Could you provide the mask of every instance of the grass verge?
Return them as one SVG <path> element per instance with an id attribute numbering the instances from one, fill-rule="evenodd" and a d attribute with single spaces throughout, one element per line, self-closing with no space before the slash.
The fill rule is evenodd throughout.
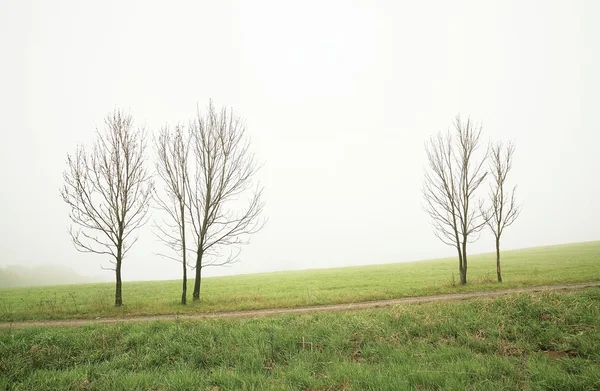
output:
<path id="1" fill-rule="evenodd" d="M 0 389 L 129 390 L 462 390 L 600 390 L 600 288 L 589 288 L 578 292 L 523 294 L 500 298 L 394 307 L 383 310 L 239 320 L 209 320 L 85 326 L 72 328 L 31 328 L 7 330 L 0 333 Z"/>

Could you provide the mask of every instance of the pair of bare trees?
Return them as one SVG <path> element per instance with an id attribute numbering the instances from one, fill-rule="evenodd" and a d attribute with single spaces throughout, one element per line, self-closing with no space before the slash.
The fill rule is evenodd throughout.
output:
<path id="1" fill-rule="evenodd" d="M 425 148 L 428 161 L 428 166 L 425 171 L 423 190 L 424 208 L 431 217 L 435 235 L 444 243 L 455 248 L 458 254 L 460 279 L 461 284 L 467 284 L 468 257 L 467 250 L 468 244 L 476 240 L 480 232 L 485 226 L 489 227 L 495 238 L 497 274 L 498 281 L 502 282 L 500 258 L 500 241 L 503 231 L 515 221 L 519 214 L 521 208 L 516 202 L 515 195 L 516 187 L 507 190 L 506 179 L 512 167 L 514 144 L 510 143 L 506 146 L 501 143 L 497 143 L 482 151 L 483 143 L 481 139 L 482 127 L 473 123 L 469 118 L 464 123 L 458 115 L 453 124 L 454 132 L 440 133 L 430 139 Z M 478 199 L 478 190 L 490 175 L 492 179 L 488 203 Z M 490 158 L 490 172 L 485 166 Z"/>
<path id="2" fill-rule="evenodd" d="M 157 173 L 165 187 L 162 193 L 155 189 L 153 178 L 147 167 L 146 145 L 147 131 L 134 128 L 132 116 L 118 109 L 106 117 L 104 131 L 97 131 L 96 140 L 90 152 L 80 145 L 73 156 L 68 155 L 61 196 L 71 209 L 70 216 L 73 223 L 69 231 L 76 250 L 108 256 L 116 277 L 115 306 L 122 306 L 122 284 L 121 271 L 123 259 L 136 241 L 135 232 L 148 221 L 152 199 L 167 214 L 162 223 L 156 225 L 160 237 L 177 255 L 168 257 L 181 261 L 183 268 L 182 304 L 186 304 L 188 253 L 194 256 L 195 281 L 193 295 L 194 300 L 199 300 L 200 294 L 201 271 L 205 267 L 233 263 L 239 254 L 239 246 L 247 242 L 247 236 L 261 229 L 265 221 L 259 219 L 264 206 L 261 187 L 257 185 L 246 204 L 240 199 L 251 187 L 258 167 L 245 134 L 245 125 L 230 109 L 217 110 L 211 102 L 205 115 L 200 113 L 187 129 L 181 126 L 163 128 L 155 140 Z M 222 252 L 233 247 L 233 251 L 224 258 Z"/>
<path id="3" fill-rule="evenodd" d="M 221 266 L 235 262 L 238 258 L 240 246 L 247 243 L 249 235 L 257 232 L 264 226 L 265 220 L 260 218 L 264 205 L 261 185 L 254 186 L 254 176 L 259 168 L 250 147 L 245 125 L 241 119 L 225 108 L 217 110 L 211 101 L 205 114 L 198 113 L 197 118 L 191 121 L 187 129 L 179 125 L 173 128 L 166 126 L 162 128 L 156 142 L 157 159 L 156 164 L 157 172 L 165 186 L 162 195 L 156 193 L 157 204 L 169 217 L 157 226 L 159 238 L 175 253 L 176 257 L 166 254 L 162 256 L 180 261 L 183 269 L 182 304 L 186 304 L 188 255 L 192 255 L 195 272 L 193 300 L 199 300 L 203 267 Z M 240 198 L 246 194 L 250 197 L 244 202 Z"/>

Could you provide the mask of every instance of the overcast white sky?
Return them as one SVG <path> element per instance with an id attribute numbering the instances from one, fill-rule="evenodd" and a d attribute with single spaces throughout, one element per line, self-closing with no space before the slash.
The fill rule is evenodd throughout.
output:
<path id="1" fill-rule="evenodd" d="M 421 203 L 425 140 L 437 131 L 447 129 L 457 112 L 483 123 L 486 140 L 515 140 L 517 149 L 512 181 L 519 186 L 518 196 L 524 205 L 520 219 L 504 234 L 504 248 L 511 248 L 600 239 L 600 153 L 600 1 L 347 1 L 106 1 L 97 2 L 4 0 L 0 2 L 0 95 L 2 143 L 0 158 L 0 265 L 53 263 L 64 265 L 89 276 L 101 274 L 102 257 L 76 252 L 67 233 L 68 209 L 59 195 L 66 155 L 80 143 L 90 143 L 104 116 L 115 107 L 130 108 L 137 122 L 155 130 L 166 122 L 186 121 L 212 97 L 217 105 L 230 105 L 246 120 L 257 157 L 266 163 L 259 176 L 265 187 L 267 226 L 242 252 L 242 262 L 229 268 L 211 270 L 208 275 L 407 261 L 455 254 L 454 250 L 437 241 Z M 179 278 L 180 264 L 154 256 L 162 247 L 147 225 L 123 266 L 124 280 Z M 473 252 L 493 251 L 491 236 L 486 234 L 471 248 Z"/>

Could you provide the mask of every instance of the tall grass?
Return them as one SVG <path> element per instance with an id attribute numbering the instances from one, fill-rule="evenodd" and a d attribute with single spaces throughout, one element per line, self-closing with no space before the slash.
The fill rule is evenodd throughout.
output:
<path id="1" fill-rule="evenodd" d="M 0 332 L 0 389 L 29 390 L 56 389 L 69 390 L 443 390 L 600 390 L 600 288 L 590 288 L 572 293 L 543 293 L 459 302 L 434 303 L 357 312 L 235 320 L 181 321 L 57 328 L 26 328 Z"/>

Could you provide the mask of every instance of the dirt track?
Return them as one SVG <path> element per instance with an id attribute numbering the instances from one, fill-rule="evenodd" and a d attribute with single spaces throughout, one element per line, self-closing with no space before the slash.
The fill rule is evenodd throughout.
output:
<path id="1" fill-rule="evenodd" d="M 178 319 L 185 320 L 223 318 L 251 318 L 289 314 L 307 314 L 323 312 L 332 312 L 362 310 L 404 304 L 415 304 L 439 301 L 451 301 L 481 298 L 490 298 L 519 293 L 527 293 L 545 291 L 572 290 L 600 286 L 600 281 L 595 282 L 516 288 L 494 291 L 451 294 L 444 294 L 428 296 L 408 297 L 393 299 L 364 302 L 326 305 L 304 307 L 250 310 L 207 313 L 154 315 L 113 318 L 57 320 L 8 322 L 0 322 L 0 329 L 30 327 L 59 326 L 78 326 L 90 324 L 108 324 L 126 322 L 173 321 Z"/>

